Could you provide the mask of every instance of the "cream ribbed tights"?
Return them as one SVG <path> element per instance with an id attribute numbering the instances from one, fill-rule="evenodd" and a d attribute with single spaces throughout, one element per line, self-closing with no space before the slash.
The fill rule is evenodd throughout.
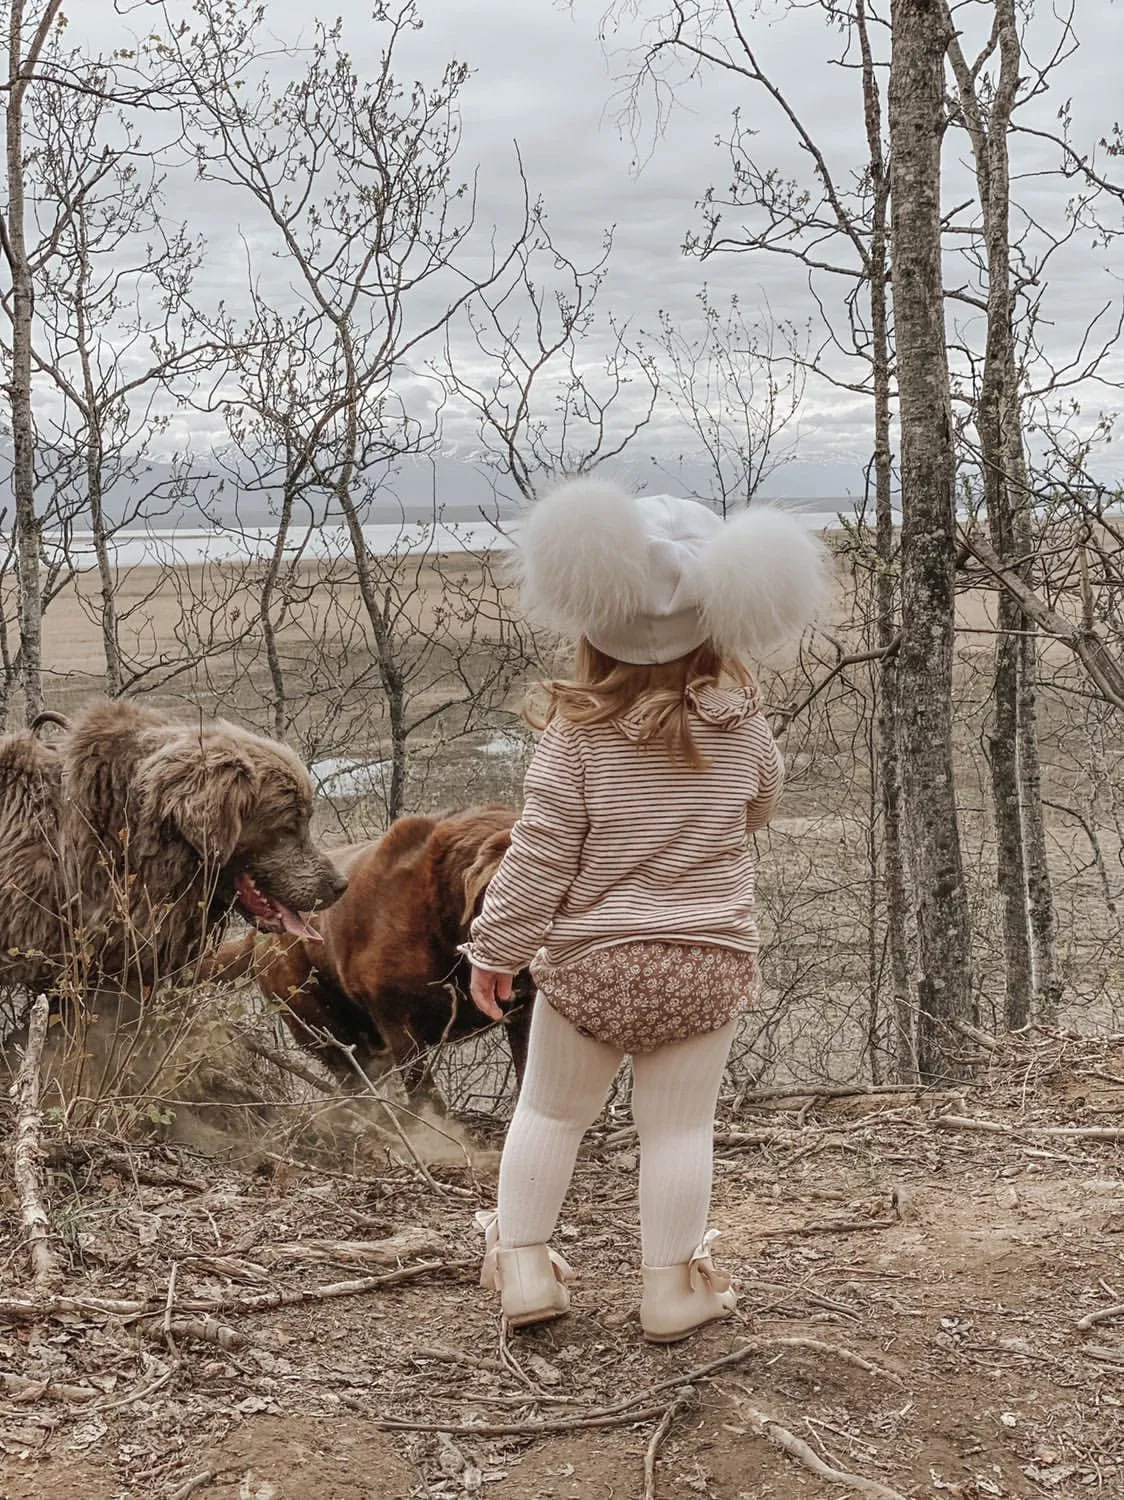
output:
<path id="1" fill-rule="evenodd" d="M 502 1155 L 498 1196 L 500 1243 L 507 1248 L 549 1242 L 571 1179 L 581 1138 L 599 1115 L 624 1055 L 617 1049 L 582 1034 L 540 996 L 535 1001 L 526 1074 Z M 719 1029 L 633 1057 L 633 1114 L 640 1142 L 640 1207 L 643 1259 L 647 1266 L 667 1266 L 687 1262 L 705 1233 L 711 1191 L 714 1115 L 719 1088 L 737 1023 L 736 1018 Z"/>

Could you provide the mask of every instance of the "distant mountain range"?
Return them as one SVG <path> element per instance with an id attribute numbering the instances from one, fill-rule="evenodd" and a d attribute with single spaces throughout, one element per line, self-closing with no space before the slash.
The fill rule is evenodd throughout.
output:
<path id="1" fill-rule="evenodd" d="M 209 473 L 200 459 L 193 479 L 185 483 L 172 465 L 150 462 L 109 488 L 103 502 L 111 525 L 160 530 L 214 526 L 271 527 L 277 524 L 281 497 L 279 489 L 230 478 L 217 463 Z M 511 481 L 466 456 L 404 459 L 390 478 L 373 489 L 361 509 L 361 519 L 367 524 L 425 521 L 438 512 L 448 523 L 505 519 L 518 509 L 518 494 Z M 777 470 L 761 487 L 759 498 L 772 499 L 798 510 L 829 513 L 852 510 L 863 489 L 863 474 L 854 464 L 793 462 Z M 694 476 L 677 463 L 674 473 L 653 463 L 634 462 L 615 465 L 606 471 L 649 492 L 696 493 L 701 499 L 712 493 L 702 469 Z M 339 510 L 320 494 L 298 509 L 297 524 L 338 522 Z M 78 530 L 87 530 L 90 522 L 78 489 L 63 489 L 57 499 Z M 5 530 L 12 512 L 11 486 L 7 473 L 0 481 L 0 508 L 5 514 Z M 39 488 L 41 512 L 51 495 L 46 481 Z M 56 530 L 59 511 L 47 520 L 48 530 Z"/>

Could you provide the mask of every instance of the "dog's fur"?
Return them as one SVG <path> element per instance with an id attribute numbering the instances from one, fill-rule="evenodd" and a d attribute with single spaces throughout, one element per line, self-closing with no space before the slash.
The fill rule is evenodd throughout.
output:
<path id="1" fill-rule="evenodd" d="M 443 1040 L 464 1037 L 491 1024 L 474 1006 L 468 994 L 469 964 L 457 950 L 508 845 L 516 813 L 504 807 L 471 807 L 443 817 L 410 816 L 397 820 L 380 840 L 331 850 L 331 856 L 348 880 L 348 890 L 337 903 L 311 920 L 324 939 L 319 944 L 282 934 L 263 936 L 253 932 L 222 945 L 208 968 L 211 977 L 221 981 L 253 974 L 266 998 L 277 1002 L 293 1036 L 344 1081 L 356 1086 L 358 1073 L 341 1048 L 352 1048 L 354 1059 L 368 1076 L 397 1067 L 409 1097 L 431 1091 L 426 1051 Z M 506 1018 L 505 1028 L 518 1080 L 525 1062 L 533 983 L 525 972 L 515 978 L 516 1004 Z"/>
<path id="2" fill-rule="evenodd" d="M 56 715 L 43 716 L 34 728 L 0 737 L 0 983 L 57 991 L 78 983 L 137 992 L 199 963 L 251 879 L 261 891 L 297 914 L 329 904 L 345 889 L 345 879 L 310 841 L 313 786 L 305 768 L 287 747 L 220 720 L 187 724 L 119 700 L 90 707 L 72 723 Z M 62 735 L 44 744 L 35 733 L 41 721 L 60 724 Z"/>

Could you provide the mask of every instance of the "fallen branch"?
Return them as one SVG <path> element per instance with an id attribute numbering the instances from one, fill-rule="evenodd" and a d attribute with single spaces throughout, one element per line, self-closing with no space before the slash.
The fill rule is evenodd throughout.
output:
<path id="1" fill-rule="evenodd" d="M 178 1304 L 181 1311 L 207 1314 L 224 1313 L 245 1314 L 316 1301 L 364 1294 L 440 1271 L 460 1271 L 478 1266 L 478 1260 L 468 1260 L 427 1262 L 372 1276 L 310 1288 L 281 1289 L 245 1297 L 188 1298 Z M 142 1300 L 54 1296 L 39 1299 L 0 1297 L 0 1321 L 42 1321 L 59 1316 L 95 1313 L 104 1315 L 136 1318 L 163 1314 L 166 1303 L 163 1297 Z"/>
<path id="2" fill-rule="evenodd" d="M 918 1083 L 898 1083 L 871 1085 L 791 1085 L 752 1090 L 740 1095 L 735 1103 L 737 1109 L 779 1100 L 814 1098 L 827 1099 L 841 1099 L 900 1095 L 904 1094 L 937 1097 L 955 1092 Z"/>
<path id="3" fill-rule="evenodd" d="M 98 1398 L 100 1393 L 92 1387 L 68 1384 L 47 1379 L 37 1379 L 0 1371 L 0 1388 L 20 1397 L 25 1401 L 42 1398 L 72 1401 L 85 1401 Z"/>
<path id="4" fill-rule="evenodd" d="M 355 1049 L 354 1044 L 338 1048 L 361 1080 L 370 1097 L 379 1105 L 388 1119 L 391 1127 L 425 1183 L 439 1195 L 452 1195 L 464 1197 L 474 1197 L 473 1190 L 456 1185 L 440 1182 L 434 1178 L 410 1140 L 389 1101 L 381 1095 L 355 1055 Z"/>
<path id="5" fill-rule="evenodd" d="M 446 1249 L 439 1236 L 430 1231 L 419 1228 L 409 1228 L 389 1237 L 377 1240 L 311 1240 L 270 1244 L 262 1249 L 263 1259 L 289 1262 L 304 1261 L 337 1261 L 397 1267 L 403 1260 L 440 1254 Z"/>
<path id="6" fill-rule="evenodd" d="M 801 1225 L 795 1230 L 789 1227 L 763 1229 L 759 1227 L 754 1231 L 758 1237 L 769 1237 L 788 1238 L 794 1235 L 821 1234 L 846 1234 L 860 1232 L 877 1231 L 897 1227 L 898 1221 L 893 1219 L 872 1219 L 868 1220 L 847 1220 L 815 1222 Z"/>
<path id="7" fill-rule="evenodd" d="M 761 1348 L 792 1348 L 805 1350 L 833 1358 L 867 1373 L 900 1385 L 904 1384 L 902 1378 L 892 1371 L 873 1362 L 845 1347 L 809 1337 L 792 1336 L 762 1339 L 758 1341 Z"/>
<path id="8" fill-rule="evenodd" d="M 940 1129 L 953 1130 L 1002 1135 L 1010 1135 L 1014 1132 L 1010 1126 L 994 1121 L 976 1119 L 971 1117 L 948 1114 L 934 1117 L 932 1123 Z"/>
<path id="9" fill-rule="evenodd" d="M 484 1426 L 477 1424 L 442 1424 L 387 1417 L 376 1418 L 374 1424 L 382 1430 L 444 1432 L 453 1435 L 512 1435 L 573 1430 L 582 1427 L 613 1425 L 622 1422 L 638 1422 L 667 1413 L 666 1405 L 641 1405 L 668 1390 L 682 1391 L 695 1386 L 704 1378 L 740 1365 L 766 1351 L 778 1349 L 802 1349 L 815 1354 L 837 1359 L 878 1377 L 902 1384 L 901 1377 L 842 1346 L 815 1339 L 794 1336 L 756 1339 L 710 1362 L 645 1388 L 615 1403 L 586 1412 L 582 1417 L 547 1422 L 513 1423 Z M 544 1393 L 542 1401 L 569 1400 Z"/>
<path id="10" fill-rule="evenodd" d="M 169 1500 L 188 1500 L 191 1495 L 214 1478 L 214 1470 L 205 1470 L 191 1477 L 185 1481 L 169 1496 Z"/>
<path id="11" fill-rule="evenodd" d="M 1004 1043 L 982 1029 L 962 1020 L 952 1020 L 950 1024 L 952 1029 L 974 1042 L 985 1050 L 994 1053 L 1001 1053 L 1004 1049 Z"/>
<path id="12" fill-rule="evenodd" d="M 714 1132 L 714 1145 L 719 1146 L 793 1145 L 804 1140 L 802 1136 L 783 1127 L 773 1129 L 756 1131 L 728 1130 Z"/>
<path id="13" fill-rule="evenodd" d="M 1054 611 L 1034 592 L 1014 567 L 1005 563 L 988 543 L 976 534 L 960 527 L 960 533 L 965 546 L 1015 599 L 1025 614 L 1045 631 L 1066 644 L 1080 660 L 1100 695 L 1117 709 L 1124 709 L 1124 669 L 1094 629 L 1075 623 Z"/>
<path id="14" fill-rule="evenodd" d="M 904 1495 L 878 1481 L 832 1467 L 819 1457 L 809 1445 L 760 1409 L 739 1401 L 739 1405 L 762 1436 L 797 1460 L 819 1478 L 851 1489 L 874 1500 L 907 1500 Z"/>
<path id="15" fill-rule="evenodd" d="M 157 1332 L 170 1335 L 172 1339 L 188 1338 L 214 1344 L 223 1349 L 232 1352 L 239 1350 L 254 1342 L 238 1331 L 212 1318 L 195 1319 L 171 1318 L 163 1323 Z"/>
<path id="16" fill-rule="evenodd" d="M 1115 1304 L 1087 1314 L 1077 1321 L 1076 1328 L 1082 1331 L 1086 1331 L 1102 1322 L 1109 1321 L 1124 1315 L 1124 1304 Z"/>
<path id="17" fill-rule="evenodd" d="M 1124 1346 L 1087 1346 L 1080 1351 L 1084 1357 L 1115 1366 L 1124 1367 Z"/>
<path id="18" fill-rule="evenodd" d="M 694 1402 L 697 1393 L 691 1386 L 685 1386 L 678 1391 L 674 1399 L 666 1409 L 647 1446 L 644 1461 L 644 1500 L 656 1500 L 655 1468 L 659 1447 L 666 1437 L 677 1416 L 686 1411 Z"/>
<path id="19" fill-rule="evenodd" d="M 22 1225 L 26 1232 L 35 1292 L 44 1292 L 60 1275 L 60 1261 L 50 1242 L 50 1223 L 43 1201 L 43 1190 L 39 1171 L 41 1158 L 40 1073 L 49 1017 L 49 1004 L 46 994 L 37 996 L 31 1008 L 27 1040 L 14 1088 L 17 1122 L 12 1151 L 13 1173 L 19 1199 Z"/>
<path id="20" fill-rule="evenodd" d="M 395 1432 L 439 1432 L 452 1435 L 495 1436 L 519 1436 L 563 1433 L 619 1425 L 633 1425 L 666 1415 L 667 1408 L 663 1404 L 590 1414 L 574 1418 L 521 1423 L 475 1424 L 466 1423 L 454 1424 L 430 1421 L 415 1421 L 386 1417 L 371 1418 L 371 1425 L 379 1430 Z"/>
<path id="21" fill-rule="evenodd" d="M 342 1102 L 349 1102 L 349 1096 L 341 1092 L 338 1086 L 304 1065 L 298 1060 L 288 1057 L 279 1049 L 272 1047 L 245 1033 L 238 1033 L 238 1040 L 244 1049 L 253 1055 L 268 1061 L 279 1069 L 299 1079 L 323 1094 L 339 1097 Z"/>
<path id="22" fill-rule="evenodd" d="M 954 1115 L 935 1116 L 932 1123 L 943 1129 L 970 1131 L 1006 1136 L 1016 1139 L 1027 1136 L 1078 1140 L 1083 1139 L 1113 1141 L 1124 1141 L 1124 1127 L 1094 1126 L 1047 1126 L 1025 1125 L 1011 1126 L 999 1122 Z"/>

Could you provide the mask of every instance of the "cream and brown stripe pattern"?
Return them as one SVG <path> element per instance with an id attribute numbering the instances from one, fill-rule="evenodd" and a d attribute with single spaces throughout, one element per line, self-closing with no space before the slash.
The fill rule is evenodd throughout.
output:
<path id="1" fill-rule="evenodd" d="M 708 764 L 700 771 L 675 761 L 662 746 L 637 744 L 629 718 L 583 728 L 556 717 L 544 733 L 526 776 L 524 812 L 513 830 L 511 846 L 492 881 L 463 951 L 479 967 L 511 973 L 524 968 L 541 948 L 551 966 L 565 965 L 601 948 L 638 940 L 718 944 L 756 955 L 759 943 L 754 911 L 755 860 L 747 836 L 766 825 L 780 798 L 784 764 L 753 690 L 708 686 L 689 691 L 694 739 Z"/>

